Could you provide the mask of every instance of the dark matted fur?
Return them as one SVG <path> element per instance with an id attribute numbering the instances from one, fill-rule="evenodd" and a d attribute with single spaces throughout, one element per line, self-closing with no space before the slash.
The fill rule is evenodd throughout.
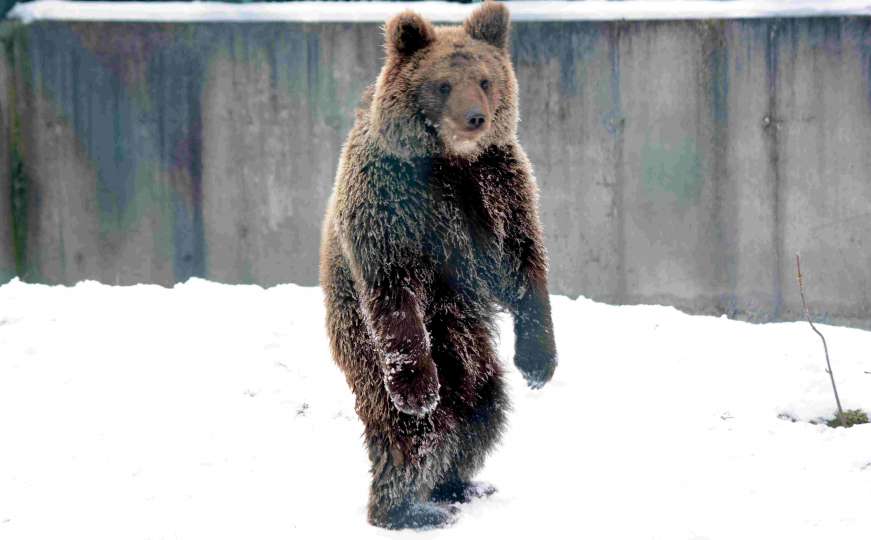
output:
<path id="1" fill-rule="evenodd" d="M 387 59 L 376 84 L 368 91 L 343 151 L 323 230 L 320 280 L 324 291 L 332 353 L 356 397 L 356 410 L 363 422 L 371 462 L 370 523 L 391 528 L 441 525 L 452 521 L 450 509 L 427 501 L 459 499 L 501 433 L 508 405 L 494 345 L 494 316 L 500 307 L 509 310 L 515 321 L 515 363 L 532 387 L 539 387 L 552 378 L 556 357 L 546 280 L 546 258 L 537 210 L 537 190 L 528 159 L 516 140 L 517 85 L 507 50 L 509 25 L 507 9 L 489 1 L 473 13 L 462 27 L 435 27 L 410 11 L 396 16 L 385 25 Z M 462 127 L 471 111 L 485 116 L 485 125 L 474 133 Z"/>

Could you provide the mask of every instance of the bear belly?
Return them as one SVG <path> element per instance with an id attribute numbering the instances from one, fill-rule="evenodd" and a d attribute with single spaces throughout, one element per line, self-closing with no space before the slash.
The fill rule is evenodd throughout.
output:
<path id="1" fill-rule="evenodd" d="M 473 314 L 487 318 L 491 317 L 496 311 L 495 306 L 500 300 L 499 292 L 506 277 L 505 264 L 510 258 L 505 256 L 503 249 L 503 237 L 489 224 L 474 221 L 458 210 L 451 213 L 451 217 L 442 220 L 453 225 L 449 228 L 433 227 L 434 231 L 444 233 L 433 239 L 434 246 L 430 251 L 435 268 L 436 283 L 433 288 L 435 295 L 459 297 Z"/>

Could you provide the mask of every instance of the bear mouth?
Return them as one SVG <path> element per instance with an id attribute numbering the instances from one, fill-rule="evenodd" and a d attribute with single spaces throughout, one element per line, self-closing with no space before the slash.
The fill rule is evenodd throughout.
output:
<path id="1" fill-rule="evenodd" d="M 459 128 L 450 118 L 446 118 L 441 126 L 436 125 L 439 129 L 440 135 L 444 144 L 449 150 L 452 153 L 462 156 L 470 154 L 476 151 L 479 147 L 479 143 L 487 129 L 471 131 Z"/>
<path id="2" fill-rule="evenodd" d="M 472 139 L 465 139 L 454 141 L 452 141 L 450 145 L 456 154 L 463 155 L 467 155 L 473 153 L 478 147 L 478 137 Z M 457 138 L 455 135 L 454 137 L 456 140 Z"/>

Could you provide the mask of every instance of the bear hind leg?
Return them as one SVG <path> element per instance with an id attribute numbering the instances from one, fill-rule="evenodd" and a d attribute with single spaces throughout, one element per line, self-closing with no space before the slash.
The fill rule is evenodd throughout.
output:
<path id="1" fill-rule="evenodd" d="M 499 441 L 505 424 L 505 413 L 508 406 L 502 383 L 500 373 L 495 373 L 482 392 L 482 400 L 461 432 L 457 451 L 447 472 L 436 484 L 431 493 L 430 500 L 442 503 L 468 503 L 475 499 L 492 495 L 497 489 L 490 483 L 472 480 L 483 466 L 486 457 Z"/>
<path id="2" fill-rule="evenodd" d="M 456 522 L 457 509 L 428 499 L 425 494 L 431 491 L 433 474 L 431 470 L 435 465 L 431 459 L 415 464 L 407 463 L 401 452 L 395 447 L 381 443 L 369 443 L 370 458 L 372 462 L 372 481 L 368 509 L 368 520 L 372 525 L 389 529 L 425 529 L 443 527 Z"/>

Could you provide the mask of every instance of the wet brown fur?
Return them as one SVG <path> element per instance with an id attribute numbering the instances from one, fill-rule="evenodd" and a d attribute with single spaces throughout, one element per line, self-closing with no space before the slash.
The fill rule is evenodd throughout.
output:
<path id="1" fill-rule="evenodd" d="M 385 25 L 387 59 L 375 85 L 367 93 L 344 148 L 323 228 L 320 279 L 324 292 L 332 353 L 356 397 L 356 410 L 365 427 L 365 438 L 371 460 L 370 523 L 391 528 L 445 524 L 451 515 L 425 505 L 434 494 L 460 489 L 469 482 L 501 435 L 508 405 L 494 343 L 493 318 L 500 307 L 509 310 L 515 318 L 515 362 L 532 386 L 538 387 L 551 378 L 556 360 L 546 280 L 546 258 L 537 211 L 537 190 L 528 159 L 516 140 L 517 86 L 508 53 L 508 13 L 503 6 L 488 1 L 460 27 L 435 27 L 409 11 L 395 17 Z M 470 135 L 457 127 L 467 110 L 480 110 L 486 118 L 483 128 Z M 438 84 L 450 83 L 451 95 L 438 100 Z"/>

